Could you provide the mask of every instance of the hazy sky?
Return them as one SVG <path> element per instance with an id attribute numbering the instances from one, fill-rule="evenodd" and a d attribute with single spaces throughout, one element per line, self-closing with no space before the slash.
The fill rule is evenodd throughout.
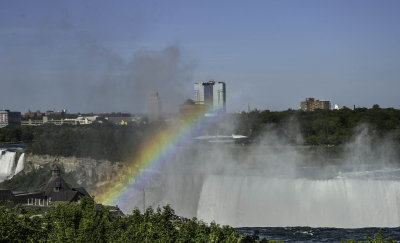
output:
<path id="1" fill-rule="evenodd" d="M 276 110 L 297 109 L 301 100 L 310 97 L 331 101 L 342 106 L 351 106 L 371 107 L 374 103 L 384 107 L 400 108 L 400 1 L 337 0 L 333 1 L 282 0 L 270 1 L 131 1 L 29 1 L 1 0 L 0 5 L 0 107 L 23 112 L 29 110 L 59 110 L 65 108 L 70 112 L 107 112 L 111 111 L 138 112 L 145 110 L 148 97 L 152 91 L 159 91 L 164 110 L 176 112 L 178 104 L 193 96 L 193 82 L 213 80 L 227 82 L 227 107 L 230 112 L 247 110 L 248 103 L 251 108 Z"/>

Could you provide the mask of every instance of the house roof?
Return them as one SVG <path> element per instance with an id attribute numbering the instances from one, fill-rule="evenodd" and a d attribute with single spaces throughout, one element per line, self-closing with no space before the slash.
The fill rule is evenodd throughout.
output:
<path id="1" fill-rule="evenodd" d="M 0 189 L 0 201 L 5 202 L 11 200 L 9 201 L 14 201 L 15 198 L 12 192 L 10 191 L 12 190 L 6 190 Z"/>
<path id="2" fill-rule="evenodd" d="M 78 187 L 80 188 L 74 188 L 71 190 L 77 191 L 83 195 L 86 196 L 90 196 L 90 194 L 82 187 Z"/>
<path id="3" fill-rule="evenodd" d="M 50 196 L 55 192 L 54 188 L 58 188 L 59 193 L 60 192 L 64 191 L 68 191 L 72 190 L 72 187 L 67 183 L 64 180 L 61 176 L 52 176 L 50 179 L 41 191 L 44 192 L 45 195 L 49 197 Z"/>
<path id="4" fill-rule="evenodd" d="M 72 188 L 71 185 L 64 181 L 59 172 L 60 171 L 59 166 L 55 165 L 52 167 L 52 171 L 58 171 L 57 173 L 53 173 L 51 177 L 48 182 L 44 184 L 40 187 L 40 191 L 36 192 L 22 193 L 15 194 L 10 190 L 0 190 L 0 201 L 7 201 L 9 200 L 18 203 L 25 203 L 32 199 L 47 199 L 51 198 L 51 201 L 67 201 L 65 202 L 77 201 L 81 198 L 85 196 L 91 196 L 83 187 L 76 188 Z"/>
<path id="5" fill-rule="evenodd" d="M 66 202 L 77 201 L 79 198 L 79 194 L 81 194 L 77 191 L 69 190 L 70 191 L 64 190 L 66 191 L 55 192 L 50 195 L 52 201 L 68 201 Z"/>

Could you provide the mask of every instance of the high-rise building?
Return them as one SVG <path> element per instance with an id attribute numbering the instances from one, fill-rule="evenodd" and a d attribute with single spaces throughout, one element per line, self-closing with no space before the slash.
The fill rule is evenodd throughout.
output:
<path id="1" fill-rule="evenodd" d="M 151 122 L 159 120 L 161 115 L 161 104 L 158 92 L 153 92 L 150 97 L 148 101 L 148 117 Z"/>
<path id="2" fill-rule="evenodd" d="M 12 112 L 8 110 L 0 110 L 0 128 L 7 126 L 17 126 L 21 125 L 21 113 L 19 112 Z"/>
<path id="3" fill-rule="evenodd" d="M 306 111 L 313 111 L 317 109 L 324 109 L 329 110 L 331 109 L 331 105 L 330 101 L 324 101 L 316 100 L 313 98 L 306 98 L 306 100 L 301 102 L 300 105 L 301 110 Z"/>
<path id="4" fill-rule="evenodd" d="M 205 105 L 207 106 L 215 112 L 220 113 L 226 113 L 226 86 L 224 82 L 207 81 L 209 82 L 200 82 L 194 84 L 194 100 L 195 104 Z"/>

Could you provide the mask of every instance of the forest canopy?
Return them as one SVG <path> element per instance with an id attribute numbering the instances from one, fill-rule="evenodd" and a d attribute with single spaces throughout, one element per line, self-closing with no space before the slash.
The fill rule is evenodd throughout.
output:
<path id="1" fill-rule="evenodd" d="M 256 110 L 233 114 L 226 114 L 208 128 L 204 133 L 224 135 L 239 134 L 248 136 L 254 143 L 265 131 L 272 130 L 293 145 L 318 145 L 331 146 L 345 144 L 354 133 L 356 128 L 361 125 L 368 125 L 375 136 L 380 137 L 389 136 L 400 145 L 400 110 L 391 108 L 383 109 L 375 105 L 372 109 L 362 108 L 357 108 L 353 110 L 346 108 L 338 110 L 319 110 L 308 112 L 298 110 L 272 111 L 266 110 L 262 111 Z M 159 131 L 165 128 L 169 124 L 162 122 L 142 124 L 131 124 L 127 126 L 122 126 L 106 123 L 101 124 L 97 123 L 89 125 L 66 125 L 58 126 L 49 124 L 35 127 L 24 126 L 6 127 L 0 129 L 0 143 L 23 143 L 27 144 L 26 151 L 35 154 L 45 154 L 59 156 L 91 157 L 97 159 L 106 159 L 112 161 L 122 161 L 137 150 L 144 140 L 150 138 Z M 301 140 L 297 139 L 300 134 Z"/>

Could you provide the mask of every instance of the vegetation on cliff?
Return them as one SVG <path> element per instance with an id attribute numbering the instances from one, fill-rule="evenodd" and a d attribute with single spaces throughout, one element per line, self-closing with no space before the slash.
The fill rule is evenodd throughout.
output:
<path id="1" fill-rule="evenodd" d="M 255 110 L 247 113 L 233 114 L 228 114 L 209 127 L 209 134 L 240 134 L 248 136 L 254 141 L 262 134 L 269 130 L 273 130 L 282 138 L 291 143 L 299 145 L 340 145 L 346 143 L 354 133 L 356 127 L 362 124 L 368 124 L 373 135 L 378 138 L 389 136 L 400 145 L 400 110 L 391 108 L 383 109 L 376 105 L 372 109 L 358 108 L 353 110 L 346 108 L 339 110 L 317 110 L 313 112 L 307 112 L 296 110 L 291 110 L 276 112 Z M 149 138 L 158 131 L 164 128 L 167 124 L 160 122 L 144 124 L 121 126 L 105 123 L 79 126 L 65 125 L 61 126 L 49 125 L 34 127 L 6 127 L 0 129 L 0 143 L 27 143 L 26 151 L 37 155 L 46 154 L 56 156 L 90 157 L 96 159 L 106 159 L 112 161 L 122 161 L 134 153 L 144 139 Z"/>
<path id="2" fill-rule="evenodd" d="M 296 142 L 290 130 L 294 128 L 298 129 L 304 140 L 304 144 L 311 145 L 339 145 L 345 143 L 353 134 L 356 127 L 365 124 L 369 125 L 375 134 L 380 137 L 387 136 L 389 133 L 396 141 L 400 143 L 400 110 L 391 108 L 385 109 L 380 108 L 376 104 L 373 109 L 361 108 L 357 108 L 353 110 L 346 108 L 338 110 L 318 110 L 311 112 L 307 112 L 299 110 L 290 110 L 278 112 L 272 112 L 267 110 L 263 111 L 256 110 L 239 115 L 238 133 L 251 136 L 256 137 L 267 129 L 276 129 L 280 135 L 285 136 L 290 141 Z"/>
<path id="3" fill-rule="evenodd" d="M 63 156 L 90 157 L 96 159 L 104 159 L 112 161 L 121 161 L 126 158 L 136 150 L 145 138 L 150 137 L 155 132 L 162 128 L 164 124 L 158 123 L 142 125 L 121 126 L 110 124 L 76 125 L 66 125 L 58 126 L 50 124 L 34 127 L 23 126 L 19 127 L 6 127 L 0 129 L 0 143 L 27 143 L 26 152 L 41 155 Z"/>

